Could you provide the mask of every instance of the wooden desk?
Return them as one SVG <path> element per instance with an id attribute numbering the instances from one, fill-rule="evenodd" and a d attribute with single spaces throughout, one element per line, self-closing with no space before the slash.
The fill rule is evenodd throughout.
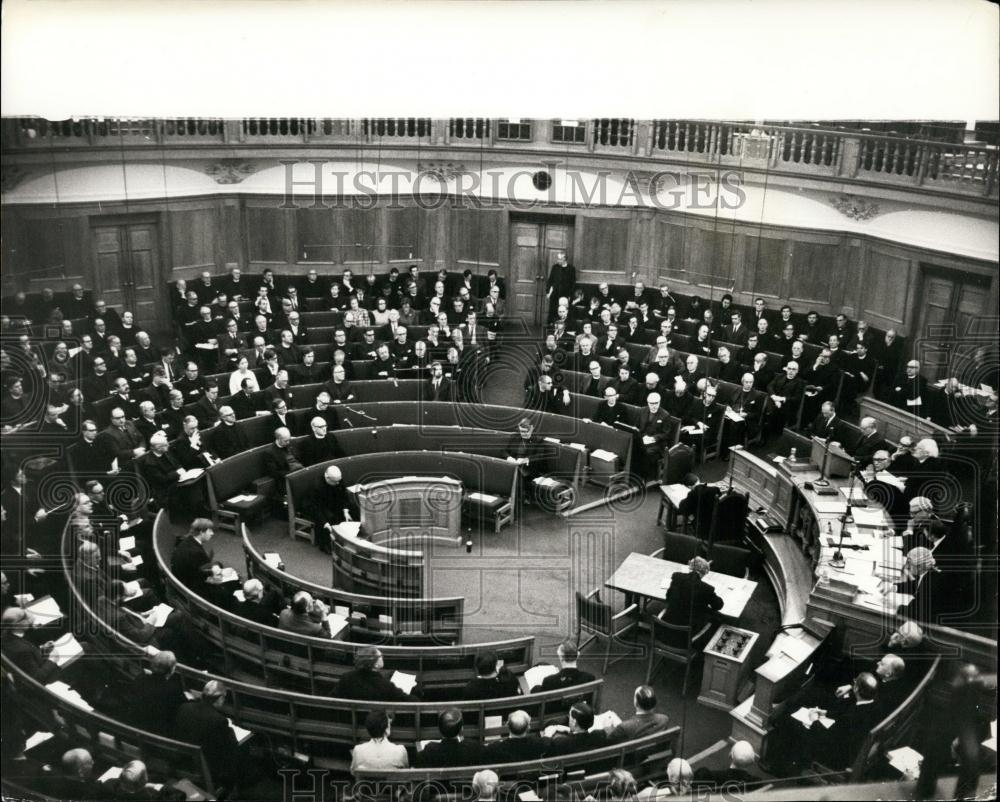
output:
<path id="1" fill-rule="evenodd" d="M 902 435 L 909 435 L 915 440 L 924 437 L 932 437 L 941 442 L 951 441 L 955 434 L 948 429 L 912 412 L 877 400 L 868 396 L 859 399 L 860 416 L 872 416 L 878 421 L 880 434 L 887 440 L 897 445 Z M 929 399 L 924 399 L 923 411 L 929 413 L 930 409 Z"/>
<path id="2" fill-rule="evenodd" d="M 639 553 L 633 552 L 623 562 L 615 572 L 605 583 L 606 587 L 625 593 L 661 600 L 665 599 L 672 573 L 688 571 L 686 565 Z M 739 619 L 758 584 L 754 581 L 710 571 L 704 578 L 705 582 L 712 586 L 724 601 L 720 614 L 729 618 Z"/>

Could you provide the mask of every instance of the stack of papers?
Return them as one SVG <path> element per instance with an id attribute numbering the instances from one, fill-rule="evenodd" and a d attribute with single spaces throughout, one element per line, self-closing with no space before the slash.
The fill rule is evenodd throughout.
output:
<path id="1" fill-rule="evenodd" d="M 348 617 L 340 615 L 334 612 L 328 613 L 328 620 L 331 636 L 333 638 L 335 638 L 343 632 L 348 623 Z"/>
<path id="2" fill-rule="evenodd" d="M 559 484 L 557 481 L 549 477 L 543 476 L 534 479 L 534 484 L 545 487 L 549 487 L 558 486 Z"/>
<path id="3" fill-rule="evenodd" d="M 688 495 L 691 491 L 685 484 L 671 484 L 662 486 L 662 489 L 665 493 L 669 501 L 677 508 Z"/>
<path id="4" fill-rule="evenodd" d="M 565 444 L 569 447 L 582 451 L 586 451 L 586 445 L 582 443 L 572 442 Z"/>
<path id="5" fill-rule="evenodd" d="M 801 722 L 806 728 L 810 728 L 813 723 L 810 719 L 809 709 L 805 707 L 800 707 L 791 717 Z M 822 714 L 816 721 L 827 729 L 829 729 L 836 721 Z"/>
<path id="6" fill-rule="evenodd" d="M 222 568 L 221 577 L 221 581 L 224 582 L 238 581 L 239 577 L 235 569 L 229 566 Z"/>
<path id="7" fill-rule="evenodd" d="M 51 596 L 45 596 L 25 606 L 25 610 L 31 614 L 32 620 L 32 626 L 43 626 L 58 620 L 62 618 L 62 614 L 58 604 Z"/>
<path id="8" fill-rule="evenodd" d="M 193 480 L 199 478 L 204 472 L 204 468 L 196 468 L 192 469 L 186 469 L 181 472 L 179 479 L 180 482 L 184 482 Z"/>
<path id="9" fill-rule="evenodd" d="M 405 693 L 410 694 L 417 683 L 418 676 L 398 671 L 395 671 L 390 679 L 391 683 L 401 690 Z"/>
<path id="10" fill-rule="evenodd" d="M 52 662 L 61 667 L 66 665 L 78 656 L 83 653 L 83 649 L 72 633 L 67 633 L 54 642 L 54 647 L 49 657 Z"/>
<path id="11" fill-rule="evenodd" d="M 744 419 L 744 415 L 740 413 L 737 413 L 730 408 L 727 408 L 725 412 L 725 418 L 732 421 L 737 422 L 742 422 Z"/>
<path id="12" fill-rule="evenodd" d="M 470 492 L 467 496 L 470 500 L 479 502 L 492 504 L 498 502 L 500 497 L 480 492 Z"/>
<path id="13" fill-rule="evenodd" d="M 555 444 L 561 444 L 561 440 L 557 438 L 551 437 L 545 437 L 544 436 L 543 441 Z"/>
<path id="14" fill-rule="evenodd" d="M 883 527 L 886 523 L 886 517 L 883 511 L 878 508 L 864 508 L 852 507 L 852 514 L 856 526 L 873 527 Z"/>
<path id="15" fill-rule="evenodd" d="M 611 462 L 615 461 L 617 459 L 617 455 L 612 452 L 602 449 L 596 449 L 590 452 L 592 458 L 596 458 L 604 461 Z"/>
<path id="16" fill-rule="evenodd" d="M 261 555 L 265 564 L 275 569 L 279 569 L 281 564 L 281 558 L 279 553 L 275 552 L 265 552 Z"/>
<path id="17" fill-rule="evenodd" d="M 92 711 L 93 709 L 78 693 L 63 681 L 56 681 L 46 685 L 46 688 L 55 695 L 68 702 L 87 711 Z"/>
<path id="18" fill-rule="evenodd" d="M 136 541 L 134 536 L 127 536 L 119 539 L 119 550 L 130 551 L 136 548 Z"/>
<path id="19" fill-rule="evenodd" d="M 251 502 L 255 500 L 257 496 L 253 494 L 241 494 L 232 497 L 227 500 L 227 502 L 232 504 L 247 503 Z"/>

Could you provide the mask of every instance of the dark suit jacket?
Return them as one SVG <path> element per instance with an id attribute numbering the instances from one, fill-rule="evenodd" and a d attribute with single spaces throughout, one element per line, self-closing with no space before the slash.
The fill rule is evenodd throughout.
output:
<path id="1" fill-rule="evenodd" d="M 614 407 L 609 406 L 606 402 L 602 402 L 598 407 L 593 420 L 599 423 L 605 423 L 611 425 L 624 420 L 625 410 L 623 402 L 619 400 Z"/>
<path id="2" fill-rule="evenodd" d="M 590 682 L 595 679 L 594 675 L 576 668 L 564 668 L 557 674 L 545 677 L 541 685 L 536 686 L 531 689 L 531 693 L 542 691 L 557 690 Z"/>
<path id="3" fill-rule="evenodd" d="M 666 596 L 666 611 L 663 619 L 675 625 L 686 625 L 690 623 L 692 635 L 697 634 L 708 620 L 710 613 L 722 609 L 723 601 L 713 588 L 692 572 L 676 572 L 672 575 L 671 583 Z"/>
<path id="4" fill-rule="evenodd" d="M 412 697 L 391 683 L 389 679 L 378 672 L 370 669 L 354 669 L 341 677 L 337 690 L 337 696 L 341 698 L 372 701 L 415 701 Z"/>
<path id="5" fill-rule="evenodd" d="M 835 415 L 829 419 L 825 418 L 821 412 L 814 420 L 811 427 L 812 434 L 827 440 L 830 439 L 836 439 L 840 418 Z"/>
<path id="6" fill-rule="evenodd" d="M 111 424 L 99 434 L 98 440 L 109 462 L 116 457 L 119 461 L 119 467 L 124 467 L 125 464 L 133 459 L 133 450 L 140 446 L 144 446 L 145 442 L 142 436 L 131 421 L 126 421 L 124 429 L 119 429 Z"/>
<path id="7" fill-rule="evenodd" d="M 171 444 L 171 452 L 182 468 L 186 469 L 203 468 L 207 467 L 208 463 L 203 445 L 197 449 L 193 448 L 190 438 L 182 432 L 179 437 Z"/>
<path id="8" fill-rule="evenodd" d="M 638 428 L 640 438 L 644 436 L 650 436 L 655 438 L 657 445 L 662 446 L 670 435 L 671 425 L 668 412 L 661 406 L 654 415 L 647 406 L 640 412 Z"/>
<path id="9" fill-rule="evenodd" d="M 669 725 L 669 718 L 666 714 L 654 712 L 634 715 L 624 720 L 608 733 L 609 740 L 616 742 L 631 740 L 650 734 L 665 730 Z"/>
<path id="10" fill-rule="evenodd" d="M 162 506 L 166 505 L 173 490 L 179 479 L 177 470 L 181 467 L 174 457 L 168 452 L 159 457 L 149 451 L 136 462 L 141 474 L 151 486 L 153 498 Z"/>
<path id="11" fill-rule="evenodd" d="M 298 446 L 300 460 L 304 466 L 314 465 L 343 456 L 343 452 L 334 437 L 329 434 L 321 439 L 311 434 Z"/>
<path id="12" fill-rule="evenodd" d="M 277 480 L 281 492 L 284 492 L 284 481 L 287 474 L 302 467 L 290 448 L 279 448 L 275 443 L 271 443 L 263 453 L 264 474 Z"/>
<path id="13" fill-rule="evenodd" d="M 685 516 L 695 516 L 695 534 L 703 539 L 707 539 L 711 523 L 712 515 L 715 503 L 720 494 L 719 488 L 711 485 L 699 484 L 692 488 L 688 495 L 680 504 L 678 508 L 678 514 Z"/>
<path id="14" fill-rule="evenodd" d="M 107 450 L 101 448 L 96 441 L 92 443 L 87 443 L 81 439 L 68 449 L 68 455 L 76 475 L 92 473 L 106 473 L 111 467 L 111 459 Z"/>
<path id="15" fill-rule="evenodd" d="M 428 380 L 425 386 L 424 399 L 430 401 L 449 401 L 453 399 L 453 385 L 450 379 L 442 377 L 439 385 L 436 391 L 432 381 Z"/>
<path id="16" fill-rule="evenodd" d="M 199 591 L 204 588 L 206 575 L 205 568 L 212 560 L 213 556 L 205 549 L 203 545 L 192 537 L 187 536 L 177 543 L 171 557 L 171 570 L 178 580 L 184 583 L 187 587 Z"/>
<path id="17" fill-rule="evenodd" d="M 218 427 L 214 428 L 209 436 L 212 450 L 220 459 L 224 459 L 249 449 L 249 442 L 239 426 L 221 423 Z"/>
<path id="18" fill-rule="evenodd" d="M 537 759 L 543 755 L 547 746 L 547 740 L 533 734 L 529 734 L 524 737 L 518 738 L 505 738 L 487 745 L 484 750 L 482 758 L 483 762 L 491 766 L 506 763 L 518 762 Z"/>
<path id="19" fill-rule="evenodd" d="M 232 777 L 238 764 L 238 746 L 235 735 L 228 724 L 227 717 L 204 702 L 199 700 L 184 703 L 178 711 L 175 721 L 175 737 L 179 740 L 200 746 L 214 779 L 220 782 Z"/>
<path id="20" fill-rule="evenodd" d="M 219 405 L 218 398 L 214 404 L 209 400 L 207 396 L 204 396 L 198 400 L 193 409 L 193 413 L 197 419 L 199 424 L 199 428 L 207 428 L 213 425 L 219 418 Z"/>
<path id="21" fill-rule="evenodd" d="M 59 672 L 59 668 L 54 662 L 43 656 L 39 647 L 24 637 L 17 637 L 5 634 L 2 640 L 3 652 L 13 663 L 27 674 L 43 684 L 53 681 Z"/>
<path id="22" fill-rule="evenodd" d="M 466 740 L 444 739 L 439 742 L 433 742 L 426 745 L 422 751 L 416 753 L 412 765 L 417 768 L 434 767 L 474 766 L 482 761 L 483 749 L 479 744 Z"/>
<path id="23" fill-rule="evenodd" d="M 170 734 L 178 710 L 187 701 L 181 679 L 176 674 L 168 678 L 144 673 L 134 680 L 126 696 L 128 708 L 128 719 L 134 726 L 147 731 L 160 734 Z"/>
<path id="24" fill-rule="evenodd" d="M 558 734 L 549 740 L 546 749 L 546 755 L 562 755 L 583 752 L 603 747 L 608 745 L 608 734 L 603 730 L 597 730 L 592 732 L 568 734 Z"/>
<path id="25" fill-rule="evenodd" d="M 888 448 L 886 443 L 876 431 L 875 433 L 869 436 L 862 438 L 856 446 L 853 455 L 862 469 L 872 463 L 872 459 L 875 452 Z"/>
<path id="26" fill-rule="evenodd" d="M 476 678 L 468 682 L 464 687 L 459 698 L 465 700 L 494 699 L 520 695 L 520 687 L 516 677 L 508 672 L 503 670 L 496 678 Z"/>

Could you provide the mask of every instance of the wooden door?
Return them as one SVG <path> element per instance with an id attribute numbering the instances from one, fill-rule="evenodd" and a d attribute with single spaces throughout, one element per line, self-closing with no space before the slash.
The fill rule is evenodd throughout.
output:
<path id="1" fill-rule="evenodd" d="M 990 321 L 991 283 L 989 277 L 956 271 L 934 268 L 925 268 L 922 285 L 923 304 L 920 317 L 920 323 L 915 332 L 915 355 L 921 362 L 923 376 L 933 380 L 955 375 L 962 361 L 969 358 L 976 348 L 995 338 L 995 328 L 992 333 L 982 327 L 983 321 Z"/>
<path id="2" fill-rule="evenodd" d="M 163 290 L 159 277 L 159 245 L 158 230 L 155 223 L 126 223 L 126 224 L 94 226 L 92 230 L 96 267 L 95 290 L 110 306 L 133 312 L 138 323 L 144 328 L 155 331 L 163 330 L 168 324 L 162 313 L 159 298 Z"/>
<path id="3" fill-rule="evenodd" d="M 572 261 L 573 226 L 566 223 L 552 223 L 541 221 L 512 221 L 510 226 L 511 238 L 510 249 L 512 290 L 509 294 L 512 307 L 512 313 L 521 317 L 524 321 L 537 325 L 544 323 L 547 306 L 545 295 L 545 286 L 550 267 L 556 260 L 556 252 L 566 251 L 568 261 Z"/>

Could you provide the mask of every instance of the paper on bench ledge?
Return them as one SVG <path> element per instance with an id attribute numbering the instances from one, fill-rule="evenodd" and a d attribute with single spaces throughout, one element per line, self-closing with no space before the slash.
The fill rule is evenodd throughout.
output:
<path id="1" fill-rule="evenodd" d="M 617 455 L 612 452 L 602 449 L 595 449 L 590 452 L 592 458 L 595 458 L 606 461 L 611 462 L 617 459 Z"/>
<path id="2" fill-rule="evenodd" d="M 547 436 L 542 439 L 546 442 L 557 444 L 561 444 L 561 440 L 557 438 Z"/>
<path id="3" fill-rule="evenodd" d="M 26 740 L 24 750 L 28 751 L 54 737 L 52 732 L 37 731 Z"/>
<path id="4" fill-rule="evenodd" d="M 280 554 L 276 552 L 264 552 L 262 556 L 264 563 L 269 566 L 276 569 L 280 568 L 281 560 Z"/>
<path id="5" fill-rule="evenodd" d="M 395 671 L 390 679 L 391 683 L 401 690 L 406 694 L 410 694 L 417 683 L 417 676 L 403 672 Z"/>
<path id="6" fill-rule="evenodd" d="M 911 747 L 907 746 L 903 746 L 896 749 L 890 750 L 886 753 L 889 764 L 898 770 L 905 776 L 915 778 L 919 775 L 922 755 Z"/>
<path id="7" fill-rule="evenodd" d="M 498 501 L 500 497 L 480 492 L 474 492 L 476 491 L 468 493 L 468 498 L 473 501 L 477 501 L 487 503 L 494 503 Z"/>

